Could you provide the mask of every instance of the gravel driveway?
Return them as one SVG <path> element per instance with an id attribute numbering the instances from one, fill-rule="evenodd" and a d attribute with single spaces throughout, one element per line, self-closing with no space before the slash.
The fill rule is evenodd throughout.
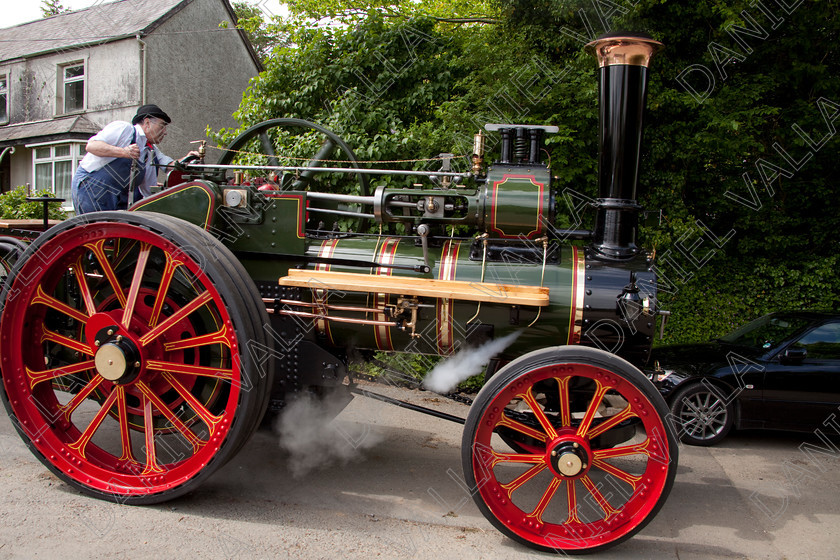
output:
<path id="1" fill-rule="evenodd" d="M 280 447 L 278 434 L 263 430 L 229 463 L 196 492 L 162 505 L 142 507 L 128 506 L 86 498 L 58 480 L 29 453 L 4 414 L 0 418 L 0 558 L 328 558 L 507 559 L 553 557 L 527 549 L 502 536 L 481 515 L 462 486 L 460 460 L 460 426 L 357 396 L 326 431 L 311 430 L 313 422 L 305 417 L 292 452 Z M 840 543 L 840 450 L 812 435 L 748 432 L 733 435 L 717 448 L 682 447 L 677 479 L 668 502 L 649 526 L 631 540 L 595 557 L 601 558 L 836 558 Z M 378 391 L 463 416 L 467 408 L 429 393 L 389 387 L 374 387 Z M 825 433 L 838 432 L 829 421 Z"/>

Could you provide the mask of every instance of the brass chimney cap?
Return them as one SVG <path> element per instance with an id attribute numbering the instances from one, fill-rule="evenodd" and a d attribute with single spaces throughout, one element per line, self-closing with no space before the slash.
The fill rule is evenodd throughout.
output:
<path id="1" fill-rule="evenodd" d="M 646 35 L 636 35 L 628 33 L 618 33 L 605 35 L 589 43 L 585 47 L 587 51 L 598 59 L 599 67 L 618 65 L 628 65 L 649 67 L 650 61 L 653 56 L 664 48 L 663 44 Z"/>

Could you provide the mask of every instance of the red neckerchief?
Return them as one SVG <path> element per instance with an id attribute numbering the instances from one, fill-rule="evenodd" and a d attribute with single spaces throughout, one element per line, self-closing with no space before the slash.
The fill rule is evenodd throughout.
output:
<path id="1" fill-rule="evenodd" d="M 148 139 L 145 146 L 149 149 L 149 156 L 145 160 L 147 166 L 151 160 L 153 166 L 154 165 L 157 169 L 157 160 L 154 148 L 154 146 Z"/>

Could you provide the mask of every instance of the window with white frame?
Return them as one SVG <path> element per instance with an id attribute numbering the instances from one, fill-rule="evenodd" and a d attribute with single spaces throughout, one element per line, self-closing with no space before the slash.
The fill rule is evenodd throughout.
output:
<path id="1" fill-rule="evenodd" d="M 67 142 L 53 145 L 36 145 L 26 146 L 33 149 L 33 174 L 35 191 L 49 190 L 57 197 L 66 199 L 62 207 L 68 208 L 72 206 L 71 197 L 71 181 L 80 160 L 85 154 L 85 143 Z"/>
<path id="2" fill-rule="evenodd" d="M 84 62 L 80 61 L 60 66 L 59 69 L 60 83 L 59 81 L 58 110 L 59 113 L 70 113 L 80 111 L 85 108 L 85 66 Z"/>
<path id="3" fill-rule="evenodd" d="M 8 81 L 8 74 L 0 74 L 0 125 L 9 123 L 9 104 Z"/>

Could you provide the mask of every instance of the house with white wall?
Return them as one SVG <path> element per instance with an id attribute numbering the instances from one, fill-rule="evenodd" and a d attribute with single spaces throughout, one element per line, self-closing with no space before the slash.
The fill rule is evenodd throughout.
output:
<path id="1" fill-rule="evenodd" d="M 149 103 L 157 104 L 173 118 L 167 135 L 160 148 L 177 159 L 196 147 L 190 143 L 206 139 L 206 129 L 238 126 L 232 116 L 250 79 L 262 70 L 260 61 L 244 32 L 235 28 L 236 17 L 228 0 L 117 0 L 0 30 L 0 190 L 5 191 L 19 185 L 29 184 L 33 191 L 46 189 L 69 201 L 70 179 L 85 151 L 87 139 L 113 120 L 130 121 L 139 106 Z"/>

